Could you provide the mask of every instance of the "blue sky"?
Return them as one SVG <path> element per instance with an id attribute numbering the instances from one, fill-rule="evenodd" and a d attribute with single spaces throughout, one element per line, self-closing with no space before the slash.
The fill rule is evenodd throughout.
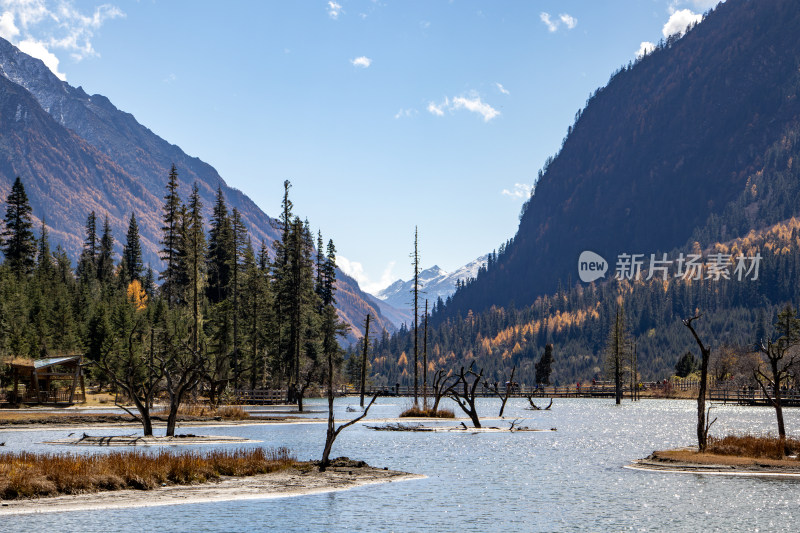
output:
<path id="1" fill-rule="evenodd" d="M 666 35 L 680 30 L 714 4 L 715 0 L 453 1 L 346 0 L 260 1 L 132 1 L 0 0 L 0 34 L 44 61 L 68 83 L 105 96 L 163 138 L 213 165 L 229 184 L 244 191 L 270 215 L 278 214 L 284 178 L 291 180 L 295 211 L 337 244 L 340 265 L 373 291 L 399 278 L 410 278 L 414 228 L 418 226 L 423 267 L 437 264 L 449 272 L 495 248 L 515 234 L 520 208 L 546 158 L 555 154 L 568 127 L 592 91 L 607 82 L 611 72 Z"/>

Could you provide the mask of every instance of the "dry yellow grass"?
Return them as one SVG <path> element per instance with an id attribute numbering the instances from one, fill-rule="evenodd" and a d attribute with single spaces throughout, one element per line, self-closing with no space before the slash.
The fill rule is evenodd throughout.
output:
<path id="1" fill-rule="evenodd" d="M 454 418 L 455 416 L 453 411 L 449 409 L 439 409 L 435 411 L 431 408 L 425 408 L 417 406 L 414 406 L 402 412 L 399 416 L 404 417 L 438 418 Z"/>
<path id="2" fill-rule="evenodd" d="M 178 412 L 178 416 L 189 417 L 206 418 L 219 417 L 224 420 L 245 420 L 250 418 L 250 414 L 239 406 L 222 406 L 215 409 L 207 405 L 199 404 L 185 404 L 180 406 Z M 163 409 L 153 413 L 154 416 L 167 417 L 169 413 L 167 409 Z"/>
<path id="3" fill-rule="evenodd" d="M 0 455 L 0 499 L 12 499 L 96 492 L 107 490 L 134 489 L 149 490 L 163 485 L 203 483 L 221 476 L 249 476 L 273 472 L 294 466 L 297 460 L 286 448 L 268 449 L 257 448 L 249 450 L 174 453 L 163 451 L 153 454 L 138 452 L 119 452 L 93 455 L 14 453 Z"/>
<path id="4" fill-rule="evenodd" d="M 670 462 L 738 466 L 743 466 L 756 464 L 776 467 L 789 466 L 797 468 L 800 464 L 797 455 L 800 450 L 800 440 L 788 438 L 783 441 L 773 436 L 757 436 L 747 434 L 743 435 L 729 435 L 721 438 L 709 437 L 706 452 L 700 453 L 691 449 L 685 449 L 658 451 L 652 454 L 654 459 Z"/>
<path id="5" fill-rule="evenodd" d="M 727 455 L 758 458 L 783 459 L 785 455 L 797 456 L 800 446 L 800 439 L 787 438 L 782 441 L 778 438 L 770 435 L 762 436 L 756 436 L 748 434 L 742 435 L 729 435 L 722 438 L 708 437 L 707 452 L 719 455 Z"/>

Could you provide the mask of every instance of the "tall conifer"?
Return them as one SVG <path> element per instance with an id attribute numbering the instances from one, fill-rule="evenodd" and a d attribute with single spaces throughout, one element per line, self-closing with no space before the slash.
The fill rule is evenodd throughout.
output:
<path id="1" fill-rule="evenodd" d="M 7 204 L 5 219 L 5 227 L 2 233 L 2 250 L 12 271 L 18 275 L 26 275 L 32 272 L 35 263 L 36 243 L 32 230 L 31 209 L 24 187 L 19 177 L 17 177 L 6 200 Z"/>

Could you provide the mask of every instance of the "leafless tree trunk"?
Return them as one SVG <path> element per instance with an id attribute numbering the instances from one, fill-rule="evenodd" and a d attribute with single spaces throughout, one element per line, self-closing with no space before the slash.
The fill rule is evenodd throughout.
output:
<path id="1" fill-rule="evenodd" d="M 335 428 L 335 422 L 333 409 L 334 403 L 334 396 L 333 392 L 332 379 L 329 379 L 328 388 L 328 423 L 326 436 L 326 440 L 321 462 L 319 467 L 319 471 L 324 472 L 330 464 L 330 453 L 333 445 L 340 432 L 350 426 L 356 423 L 367 416 L 368 411 L 378 397 L 378 392 L 374 395 L 362 414 L 356 418 L 349 421 Z M 332 365 L 329 365 L 329 370 L 332 374 Z"/>
<path id="2" fill-rule="evenodd" d="M 448 385 L 448 381 L 452 377 L 442 369 L 441 369 L 434 373 L 432 384 L 432 390 L 434 401 L 432 408 L 432 412 L 436 413 L 441 399 L 448 394 L 448 390 L 454 385 Z"/>
<path id="3" fill-rule="evenodd" d="M 553 403 L 553 401 L 551 397 L 550 402 L 547 407 L 541 408 L 539 407 L 533 402 L 532 395 L 528 395 L 527 398 L 531 406 L 531 409 L 536 410 L 550 410 L 551 407 Z"/>
<path id="4" fill-rule="evenodd" d="M 129 414 L 143 425 L 143 435 L 148 436 L 153 436 L 153 429 L 150 411 L 155 394 L 162 383 L 163 375 L 154 373 L 155 369 L 148 363 L 147 358 L 137 354 L 136 344 L 144 344 L 144 322 L 141 317 L 136 320 L 122 346 L 117 346 L 115 353 L 120 355 L 116 358 L 112 355 L 113 347 L 108 349 L 94 364 L 108 379 L 117 388 L 123 390 L 135 405 L 138 415 L 122 405 L 117 405 Z"/>
<path id="5" fill-rule="evenodd" d="M 710 348 L 704 345 L 697 334 L 692 324 L 693 321 L 698 319 L 703 315 L 697 315 L 683 320 L 683 324 L 690 330 L 696 341 L 701 352 L 701 376 L 697 402 L 698 406 L 698 418 L 697 427 L 698 447 L 700 452 L 704 452 L 707 444 L 708 431 L 710 424 L 706 425 L 706 411 L 705 407 L 707 383 L 708 368 L 710 353 Z"/>
<path id="6" fill-rule="evenodd" d="M 513 382 L 515 373 L 515 365 L 512 369 L 510 378 L 507 383 L 504 393 L 501 393 L 497 384 L 491 384 L 485 383 L 486 387 L 501 400 L 501 407 L 498 416 L 502 418 L 505 406 L 509 397 L 510 390 L 513 386 Z"/>
<path id="7" fill-rule="evenodd" d="M 196 387 L 200 379 L 204 362 L 198 353 L 192 352 L 188 359 L 182 359 L 178 354 L 174 354 L 170 357 L 158 358 L 165 383 L 165 387 L 169 396 L 169 408 L 167 421 L 166 436 L 174 436 L 179 409 L 185 395 Z M 187 345 L 186 350 L 192 351 Z"/>
<path id="8" fill-rule="evenodd" d="M 456 381 L 447 391 L 447 395 L 456 402 L 459 406 L 470 418 L 475 428 L 480 428 L 481 425 L 475 404 L 477 388 L 481 381 L 483 373 L 483 368 L 477 373 L 473 372 L 473 367 L 472 364 L 466 372 L 463 366 L 461 368 Z M 459 393 L 459 387 L 463 389 Z"/>
<path id="9" fill-rule="evenodd" d="M 369 337 L 370 315 L 371 314 L 367 313 L 365 327 L 364 344 L 361 364 L 360 381 L 360 407 L 364 408 L 364 402 L 366 379 L 366 371 L 367 359 L 369 344 Z"/>
<path id="10" fill-rule="evenodd" d="M 428 408 L 427 373 L 427 351 L 428 329 L 428 301 L 426 298 L 425 303 L 425 308 L 423 332 L 423 405 L 426 410 Z"/>

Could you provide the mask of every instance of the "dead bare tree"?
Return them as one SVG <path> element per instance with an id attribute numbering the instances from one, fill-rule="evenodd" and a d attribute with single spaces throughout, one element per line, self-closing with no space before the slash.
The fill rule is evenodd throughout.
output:
<path id="1" fill-rule="evenodd" d="M 514 384 L 515 366 L 513 366 L 510 378 L 506 383 L 506 387 L 504 392 L 500 391 L 497 383 L 492 384 L 485 382 L 484 385 L 488 389 L 501 400 L 501 405 L 498 417 L 499 415 L 502 419 L 505 406 L 509 397 L 510 392 Z"/>
<path id="2" fill-rule="evenodd" d="M 782 406 L 782 394 L 781 387 L 791 376 L 795 369 L 799 355 L 795 348 L 800 344 L 800 320 L 791 306 L 787 305 L 778 315 L 778 319 L 774 327 L 781 336 L 775 341 L 770 340 L 764 341 L 760 340 L 759 349 L 766 358 L 771 372 L 768 376 L 762 369 L 762 364 L 757 365 L 753 371 L 753 375 L 765 395 L 776 411 L 779 439 L 784 440 L 786 436 Z"/>
<path id="3" fill-rule="evenodd" d="M 360 372 L 360 407 L 364 408 L 364 402 L 366 379 L 366 374 L 367 358 L 369 346 L 369 337 L 370 313 L 366 313 L 365 332 L 363 339 L 363 349 Z"/>
<path id="4" fill-rule="evenodd" d="M 473 363 L 466 372 L 463 366 L 462 366 L 455 382 L 451 387 L 447 389 L 447 396 L 457 403 L 462 410 L 469 416 L 475 428 L 480 428 L 481 424 L 478 415 L 475 403 L 476 402 L 477 390 L 483 375 L 483 368 L 477 374 L 473 369 Z M 461 386 L 462 392 L 458 391 Z"/>
<path id="5" fill-rule="evenodd" d="M 334 443 L 341 431 L 354 424 L 366 417 L 370 408 L 378 397 L 378 393 L 375 394 L 361 415 L 335 428 L 335 421 L 333 413 L 333 400 L 332 389 L 329 389 L 329 408 L 328 425 L 325 446 L 323 452 L 322 461 L 320 462 L 319 471 L 324 472 L 330 463 L 329 456 Z"/>
<path id="6" fill-rule="evenodd" d="M 709 360 L 711 350 L 702 343 L 692 324 L 692 322 L 700 318 L 701 314 L 694 315 L 694 317 L 683 319 L 683 324 L 690 330 L 696 341 L 701 352 L 701 376 L 697 402 L 698 406 L 698 419 L 697 426 L 698 448 L 700 452 L 704 452 L 707 444 L 708 431 L 711 425 L 706 423 L 706 411 L 705 406 Z"/>
<path id="7" fill-rule="evenodd" d="M 551 407 L 553 403 L 553 399 L 551 397 L 549 405 L 548 406 L 543 408 L 539 407 L 533 402 L 532 395 L 527 395 L 527 398 L 531 406 L 530 409 L 535 410 L 550 410 Z"/>
<path id="8" fill-rule="evenodd" d="M 449 388 L 453 386 L 453 384 L 449 383 L 450 379 L 455 377 L 441 368 L 434 373 L 432 383 L 432 390 L 434 402 L 433 401 L 432 412 L 436 413 L 441 399 L 447 395 Z"/>
<path id="9" fill-rule="evenodd" d="M 154 396 L 163 385 L 163 375 L 151 363 L 143 347 L 148 343 L 145 338 L 148 334 L 152 335 L 152 331 L 145 327 L 146 323 L 143 313 L 130 313 L 130 320 L 124 322 L 127 326 L 122 335 L 114 336 L 108 346 L 96 361 L 92 362 L 116 388 L 123 390 L 135 405 L 138 415 L 123 405 L 117 405 L 143 425 L 143 434 L 148 437 L 153 435 L 151 408 Z"/>

